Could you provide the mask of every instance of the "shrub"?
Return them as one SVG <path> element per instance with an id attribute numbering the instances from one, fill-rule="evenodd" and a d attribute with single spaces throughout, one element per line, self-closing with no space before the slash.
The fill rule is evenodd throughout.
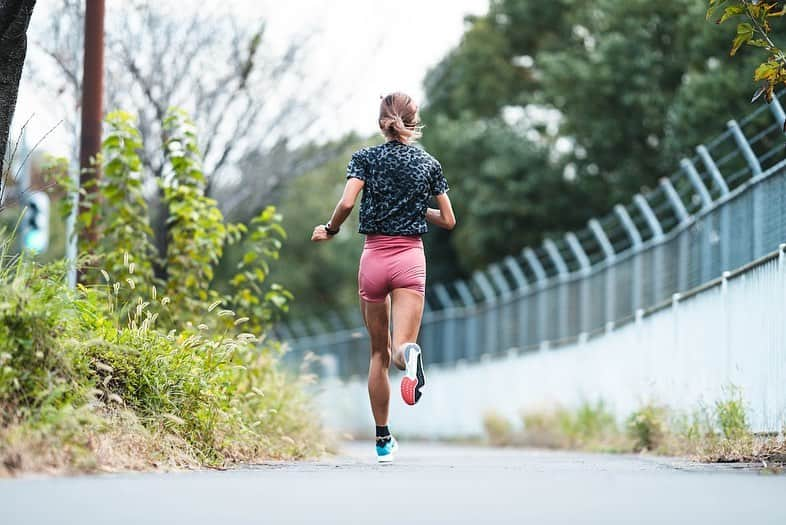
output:
<path id="1" fill-rule="evenodd" d="M 663 446 L 668 432 L 668 412 L 664 407 L 653 404 L 646 404 L 629 416 L 626 423 L 626 428 L 628 436 L 633 442 L 633 449 L 636 451 L 654 451 Z"/>
<path id="2" fill-rule="evenodd" d="M 551 411 L 526 412 L 522 414 L 523 432 L 522 443 L 528 446 L 551 448 L 563 448 L 567 446 L 566 442 L 567 440 L 563 430 L 565 426 L 565 421 L 570 417 L 564 409 L 556 409 Z"/>
<path id="3" fill-rule="evenodd" d="M 226 222 L 215 200 L 205 195 L 206 175 L 203 170 L 195 125 L 184 111 L 174 108 L 167 112 L 163 125 L 166 136 L 164 173 L 156 181 L 160 189 L 163 214 L 157 225 L 166 241 L 161 254 L 154 245 L 148 207 L 143 194 L 143 180 L 152 176 L 142 172 L 142 163 L 138 155 L 142 143 L 132 115 L 118 110 L 109 114 L 106 121 L 107 133 L 102 145 L 102 153 L 96 161 L 102 167 L 102 177 L 92 184 L 96 191 L 83 196 L 80 202 L 77 225 L 82 251 L 96 254 L 81 279 L 84 285 L 113 281 L 128 284 L 117 295 L 115 312 L 121 321 L 128 316 L 124 306 L 136 304 L 139 297 L 148 297 L 155 287 L 177 304 L 177 308 L 159 312 L 159 323 L 169 328 L 181 329 L 194 324 L 208 322 L 234 331 L 234 316 L 197 320 L 207 304 L 221 305 L 223 310 L 235 312 L 248 323 L 243 329 L 261 336 L 283 312 L 288 310 L 292 295 L 279 285 L 267 282 L 270 262 L 276 260 L 286 234 L 280 225 L 281 217 L 272 206 L 263 210 L 247 225 Z M 220 265 L 226 246 L 240 244 L 247 248 L 224 290 L 214 280 L 215 269 Z M 46 172 L 70 193 L 76 191 L 62 159 L 52 159 Z M 65 217 L 70 211 L 70 199 L 64 199 L 60 208 Z M 97 232 L 95 239 L 87 239 L 83 234 L 89 226 Z M 98 267 L 105 269 L 99 276 Z"/>
<path id="4" fill-rule="evenodd" d="M 716 420 L 722 434 L 726 439 L 733 440 L 740 439 L 750 434 L 745 407 L 741 391 L 735 387 L 731 387 L 726 389 L 726 398 L 716 402 L 715 407 Z"/>
<path id="5" fill-rule="evenodd" d="M 490 444 L 496 446 L 504 446 L 512 444 L 514 432 L 512 423 L 500 413 L 493 412 L 487 412 L 484 416 L 483 422 L 486 435 Z"/>
<path id="6" fill-rule="evenodd" d="M 575 412 L 561 411 L 560 416 L 562 430 L 569 442 L 578 447 L 586 447 L 593 444 L 599 444 L 615 436 L 619 433 L 614 417 L 601 399 L 595 403 L 583 402 Z"/>
<path id="7" fill-rule="evenodd" d="M 64 284 L 64 265 L 40 266 L 21 258 L 0 271 L 0 404 L 2 423 L 0 434 L 0 459 L 10 471 L 44 465 L 92 470 L 111 460 L 110 466 L 129 465 L 138 468 L 179 457 L 194 465 L 219 465 L 235 461 L 251 461 L 269 457 L 301 457 L 319 452 L 320 431 L 303 390 L 305 378 L 292 377 L 279 369 L 277 343 L 260 341 L 252 333 L 213 331 L 205 324 L 181 331 L 157 328 L 158 311 L 176 307 L 164 297 L 138 298 L 134 305 L 121 305 L 129 313 L 126 324 L 118 324 L 111 299 L 124 294 L 122 282 L 69 291 Z M 105 450 L 118 446 L 115 441 L 127 447 L 107 459 Z M 207 306 L 204 313 L 206 319 L 223 313 Z"/>

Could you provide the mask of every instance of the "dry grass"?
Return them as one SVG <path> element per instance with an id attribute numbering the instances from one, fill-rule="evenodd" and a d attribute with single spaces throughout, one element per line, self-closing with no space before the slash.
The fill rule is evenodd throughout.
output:
<path id="1" fill-rule="evenodd" d="M 85 473 L 189 469 L 202 467 L 198 453 L 192 449 L 186 440 L 166 431 L 151 432 L 141 423 L 132 411 L 120 410 L 101 418 L 93 417 L 78 428 L 33 428 L 26 424 L 14 424 L 0 431 L 0 477 L 10 477 L 25 474 L 68 475 Z"/>
<path id="2" fill-rule="evenodd" d="M 499 414 L 491 412 L 484 417 L 487 443 L 499 446 L 515 446 L 607 452 L 642 452 L 668 456 L 680 456 L 707 463 L 722 463 L 733 462 L 756 463 L 779 472 L 786 463 L 786 439 L 783 433 L 776 435 L 756 435 L 750 431 L 741 392 L 730 387 L 725 398 L 716 402 L 711 408 L 702 406 L 689 415 L 676 413 L 661 405 L 653 403 L 645 404 L 626 419 L 624 427 L 620 427 L 601 401 L 595 404 L 585 403 L 573 410 L 555 406 L 523 413 L 520 427 Z"/>

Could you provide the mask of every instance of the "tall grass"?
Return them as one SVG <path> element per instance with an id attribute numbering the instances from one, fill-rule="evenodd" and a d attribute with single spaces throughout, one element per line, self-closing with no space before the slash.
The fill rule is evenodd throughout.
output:
<path id="1" fill-rule="evenodd" d="M 134 282 L 116 282 L 106 273 L 107 283 L 73 291 L 64 286 L 65 268 L 63 263 L 41 266 L 20 256 L 12 257 L 0 247 L 0 472 L 59 469 L 146 468 L 158 465 L 214 466 L 273 457 L 299 457 L 320 453 L 321 433 L 302 387 L 309 378 L 287 375 L 278 364 L 280 349 L 276 343 L 242 331 L 244 318 L 229 324 L 216 321 L 235 314 L 205 304 L 204 319 L 196 319 L 181 331 L 158 329 L 157 319 L 176 306 L 151 287 L 145 289 Z M 130 297 L 126 304 L 118 304 L 118 297 Z M 118 321 L 120 311 L 125 312 L 125 322 Z"/>
<path id="2" fill-rule="evenodd" d="M 689 414 L 672 411 L 667 407 L 653 402 L 645 403 L 626 418 L 623 426 L 619 426 L 602 401 L 583 403 L 573 409 L 557 406 L 542 410 L 522 412 L 520 428 L 499 414 L 489 412 L 484 420 L 487 439 L 491 445 L 511 445 L 609 452 L 648 452 L 662 455 L 685 456 L 704 462 L 786 462 L 786 444 L 783 433 L 776 436 L 763 436 L 752 433 L 747 419 L 745 403 L 740 389 L 730 387 L 725 390 L 724 397 L 709 406 L 701 405 Z"/>

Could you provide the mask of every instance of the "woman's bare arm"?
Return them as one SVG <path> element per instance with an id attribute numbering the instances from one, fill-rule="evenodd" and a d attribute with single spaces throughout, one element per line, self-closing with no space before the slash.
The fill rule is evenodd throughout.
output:
<path id="1" fill-rule="evenodd" d="M 438 209 L 432 208 L 427 208 L 426 219 L 427 221 L 440 227 L 451 231 L 456 226 L 456 221 L 450 200 L 446 192 L 436 196 L 436 198 Z"/>
<path id="2" fill-rule="evenodd" d="M 364 186 L 364 181 L 353 177 L 347 180 L 342 197 L 337 204 L 329 221 L 330 226 L 332 230 L 338 230 L 350 214 L 355 204 L 358 195 Z M 332 236 L 327 233 L 323 224 L 315 226 L 311 240 L 316 242 L 320 241 L 329 240 Z"/>

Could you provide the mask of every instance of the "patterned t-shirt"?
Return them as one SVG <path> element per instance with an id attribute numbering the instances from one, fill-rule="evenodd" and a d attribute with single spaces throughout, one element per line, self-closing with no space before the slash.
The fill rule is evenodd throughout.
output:
<path id="1" fill-rule="evenodd" d="M 347 168 L 347 178 L 357 178 L 365 182 L 361 201 L 359 223 L 359 232 L 365 234 L 404 235 L 420 235 L 429 231 L 425 218 L 429 200 L 433 196 L 445 193 L 449 188 L 440 164 L 437 160 L 421 148 L 396 141 L 389 141 L 380 145 L 361 149 L 353 154 Z"/>

